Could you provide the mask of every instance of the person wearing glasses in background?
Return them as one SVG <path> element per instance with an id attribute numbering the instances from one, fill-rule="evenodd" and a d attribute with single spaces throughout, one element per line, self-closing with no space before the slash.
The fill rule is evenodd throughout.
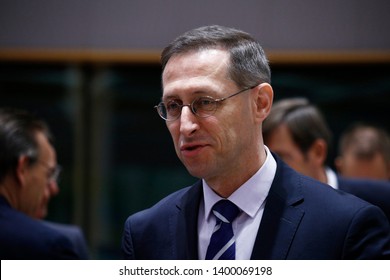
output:
<path id="1" fill-rule="evenodd" d="M 47 207 L 50 197 L 58 193 L 57 179 L 61 170 L 57 163 L 55 150 L 52 144 L 52 138 L 48 126 L 41 120 L 26 111 L 10 108 L 2 108 L 0 112 L 0 237 L 0 259 L 83 259 L 88 258 L 85 240 L 79 228 L 75 226 L 70 226 L 40 221 L 47 215 Z"/>
<path id="2" fill-rule="evenodd" d="M 390 259 L 390 226 L 380 209 L 351 195 L 338 193 L 326 185 L 298 173 L 289 167 L 263 144 L 262 124 L 270 112 L 273 100 L 273 90 L 270 84 L 270 70 L 267 59 L 261 46 L 251 35 L 236 29 L 219 26 L 205 26 L 187 32 L 177 38 L 163 50 L 161 58 L 162 66 L 162 102 L 156 106 L 158 114 L 163 118 L 172 137 L 177 155 L 191 175 L 200 178 L 194 185 L 182 189 L 168 196 L 150 208 L 131 215 L 125 222 L 122 240 L 122 250 L 125 259 L 333 259 Z"/>

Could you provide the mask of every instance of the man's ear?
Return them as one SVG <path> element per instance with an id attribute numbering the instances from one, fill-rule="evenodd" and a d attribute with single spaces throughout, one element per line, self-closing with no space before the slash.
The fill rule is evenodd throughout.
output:
<path id="1" fill-rule="evenodd" d="M 24 186 L 26 183 L 27 177 L 29 173 L 28 173 L 30 166 L 30 160 L 27 156 L 23 155 L 19 157 L 19 158 L 16 169 L 15 174 L 16 179 L 19 184 L 19 185 Z"/>
<path id="2" fill-rule="evenodd" d="M 255 110 L 256 114 L 255 113 L 256 122 L 261 124 L 264 120 L 269 114 L 272 106 L 273 100 L 273 90 L 270 84 L 266 83 L 262 83 L 255 88 L 256 90 L 256 95 L 254 101 Z"/>
<path id="3" fill-rule="evenodd" d="M 308 152 L 312 162 L 316 164 L 318 166 L 323 166 L 325 163 L 327 157 L 328 149 L 326 142 L 322 139 L 316 139 L 310 148 Z"/>

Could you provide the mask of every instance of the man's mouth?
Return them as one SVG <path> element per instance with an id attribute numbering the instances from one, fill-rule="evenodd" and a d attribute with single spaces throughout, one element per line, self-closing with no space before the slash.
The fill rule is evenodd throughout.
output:
<path id="1" fill-rule="evenodd" d="M 198 154 L 202 149 L 202 148 L 206 147 L 206 145 L 196 144 L 191 144 L 189 145 L 183 145 L 180 150 L 181 150 L 181 153 L 186 156 L 194 156 Z"/>
<path id="2" fill-rule="evenodd" d="M 196 149 L 201 146 L 197 145 L 194 145 L 196 146 L 190 146 L 185 148 L 184 150 L 188 150 L 191 151 Z"/>

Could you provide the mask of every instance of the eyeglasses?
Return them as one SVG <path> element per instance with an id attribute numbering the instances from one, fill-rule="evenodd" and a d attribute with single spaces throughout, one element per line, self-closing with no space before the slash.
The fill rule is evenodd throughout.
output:
<path id="1" fill-rule="evenodd" d="M 199 117 L 204 118 L 208 117 L 214 114 L 216 110 L 219 103 L 239 94 L 251 89 L 257 86 L 257 85 L 251 87 L 243 89 L 229 96 L 223 98 L 217 99 L 207 96 L 195 98 L 190 104 L 182 104 L 182 100 L 169 100 L 166 105 L 164 102 L 161 102 L 157 105 L 153 107 L 157 109 L 158 114 L 161 118 L 167 121 L 173 121 L 179 118 L 181 114 L 183 107 L 187 106 L 191 109 L 192 113 Z"/>
<path id="2" fill-rule="evenodd" d="M 59 165 L 57 165 L 53 168 L 49 166 L 45 163 L 44 162 L 38 161 L 38 163 L 45 167 L 50 173 L 48 177 L 49 181 L 57 183 L 62 169 L 63 168 Z"/>

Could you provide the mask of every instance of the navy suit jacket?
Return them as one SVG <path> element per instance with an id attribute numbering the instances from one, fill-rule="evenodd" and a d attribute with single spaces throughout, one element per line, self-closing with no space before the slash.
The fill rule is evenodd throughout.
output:
<path id="1" fill-rule="evenodd" d="M 350 193 L 375 205 L 381 208 L 387 217 L 390 223 L 390 182 L 386 181 L 377 180 L 355 179 L 351 179 L 337 176 L 338 184 L 338 188 L 343 191 Z"/>
<path id="2" fill-rule="evenodd" d="M 352 195 L 333 189 L 329 186 L 297 173 L 281 161 L 276 155 L 277 169 L 275 178 L 270 189 L 252 253 L 251 259 L 390 259 L 390 226 L 383 212 L 377 207 Z M 201 180 L 192 186 L 182 189 L 168 196 L 150 208 L 130 216 L 126 221 L 122 241 L 122 250 L 126 259 L 198 259 L 198 208 L 203 195 Z"/>
<path id="3" fill-rule="evenodd" d="M 21 259 L 28 260 L 37 259 L 41 260 L 62 259 L 80 259 L 74 247 L 68 238 L 60 232 L 45 225 L 40 221 L 32 218 L 12 208 L 5 198 L 0 195 L 0 259 Z"/>
<path id="4" fill-rule="evenodd" d="M 89 259 L 89 251 L 88 246 L 81 228 L 75 225 L 57 223 L 49 221 L 42 221 L 43 224 L 64 234 L 72 243 L 80 259 Z"/>

